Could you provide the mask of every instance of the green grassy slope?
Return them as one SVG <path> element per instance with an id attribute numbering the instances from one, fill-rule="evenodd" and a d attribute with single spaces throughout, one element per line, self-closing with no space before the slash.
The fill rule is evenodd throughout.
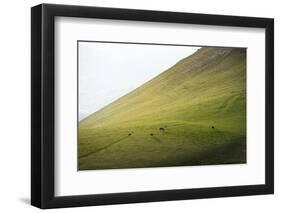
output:
<path id="1" fill-rule="evenodd" d="M 196 165 L 238 163 L 246 163 L 246 49 L 230 48 L 201 48 L 194 54 L 180 61 L 172 67 L 133 91 L 79 122 L 79 147 L 78 151 L 79 165 L 79 170 L 96 169 L 130 168 L 147 167 Z"/>

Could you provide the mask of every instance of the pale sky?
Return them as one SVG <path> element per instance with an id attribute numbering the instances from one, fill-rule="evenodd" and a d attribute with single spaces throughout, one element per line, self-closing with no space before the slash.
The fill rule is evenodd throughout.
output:
<path id="1" fill-rule="evenodd" d="M 135 44 L 113 43 L 87 42 L 80 42 L 78 47 L 79 55 L 79 74 L 79 121 L 102 108 L 135 89 L 172 66 L 180 60 L 194 53 L 194 52 L 201 47 L 183 46 L 151 45 Z"/>

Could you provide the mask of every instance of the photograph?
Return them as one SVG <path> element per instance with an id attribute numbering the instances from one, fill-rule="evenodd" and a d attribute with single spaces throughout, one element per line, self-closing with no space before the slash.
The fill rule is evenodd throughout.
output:
<path id="1" fill-rule="evenodd" d="M 31 156 L 29 173 L 31 180 L 30 201 L 31 205 L 44 209 L 187 200 L 274 194 L 274 122 L 274 81 L 274 18 L 263 17 L 251 10 L 244 14 L 229 11 L 223 14 L 208 10 L 214 8 L 209 4 L 201 11 L 188 9 L 175 10 L 173 1 L 171 7 L 148 9 L 142 8 L 88 5 L 41 4 L 31 7 L 31 29 L 30 35 L 31 47 L 30 88 L 31 114 L 30 151 Z M 254 199 L 247 207 L 250 212 L 253 207 Z M 244 207 L 238 211 L 245 211 L 245 205 L 235 205 Z"/>
<path id="2" fill-rule="evenodd" d="M 247 49 L 235 47 L 219 47 L 171 44 L 89 41 L 77 41 L 78 77 L 78 125 L 78 171 L 85 170 L 120 169 L 181 166 L 192 166 L 234 164 L 246 164 L 246 61 Z"/>

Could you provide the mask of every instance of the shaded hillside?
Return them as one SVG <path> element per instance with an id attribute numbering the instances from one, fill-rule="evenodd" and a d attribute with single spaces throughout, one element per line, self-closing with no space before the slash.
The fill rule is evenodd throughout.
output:
<path id="1" fill-rule="evenodd" d="M 172 67 L 133 91 L 79 122 L 79 169 L 133 168 L 138 167 L 173 166 L 205 164 L 242 163 L 246 161 L 246 49 L 234 48 L 201 48 L 194 54 L 180 61 Z"/>

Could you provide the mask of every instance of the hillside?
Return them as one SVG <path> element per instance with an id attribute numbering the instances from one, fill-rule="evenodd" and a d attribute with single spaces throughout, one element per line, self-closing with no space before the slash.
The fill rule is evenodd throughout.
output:
<path id="1" fill-rule="evenodd" d="M 133 91 L 110 104 L 79 122 L 79 157 L 79 170 L 96 169 L 131 168 L 167 166 L 201 165 L 210 164 L 246 163 L 246 49 L 236 48 L 201 48 L 194 54 L 180 61 L 170 68 Z"/>

